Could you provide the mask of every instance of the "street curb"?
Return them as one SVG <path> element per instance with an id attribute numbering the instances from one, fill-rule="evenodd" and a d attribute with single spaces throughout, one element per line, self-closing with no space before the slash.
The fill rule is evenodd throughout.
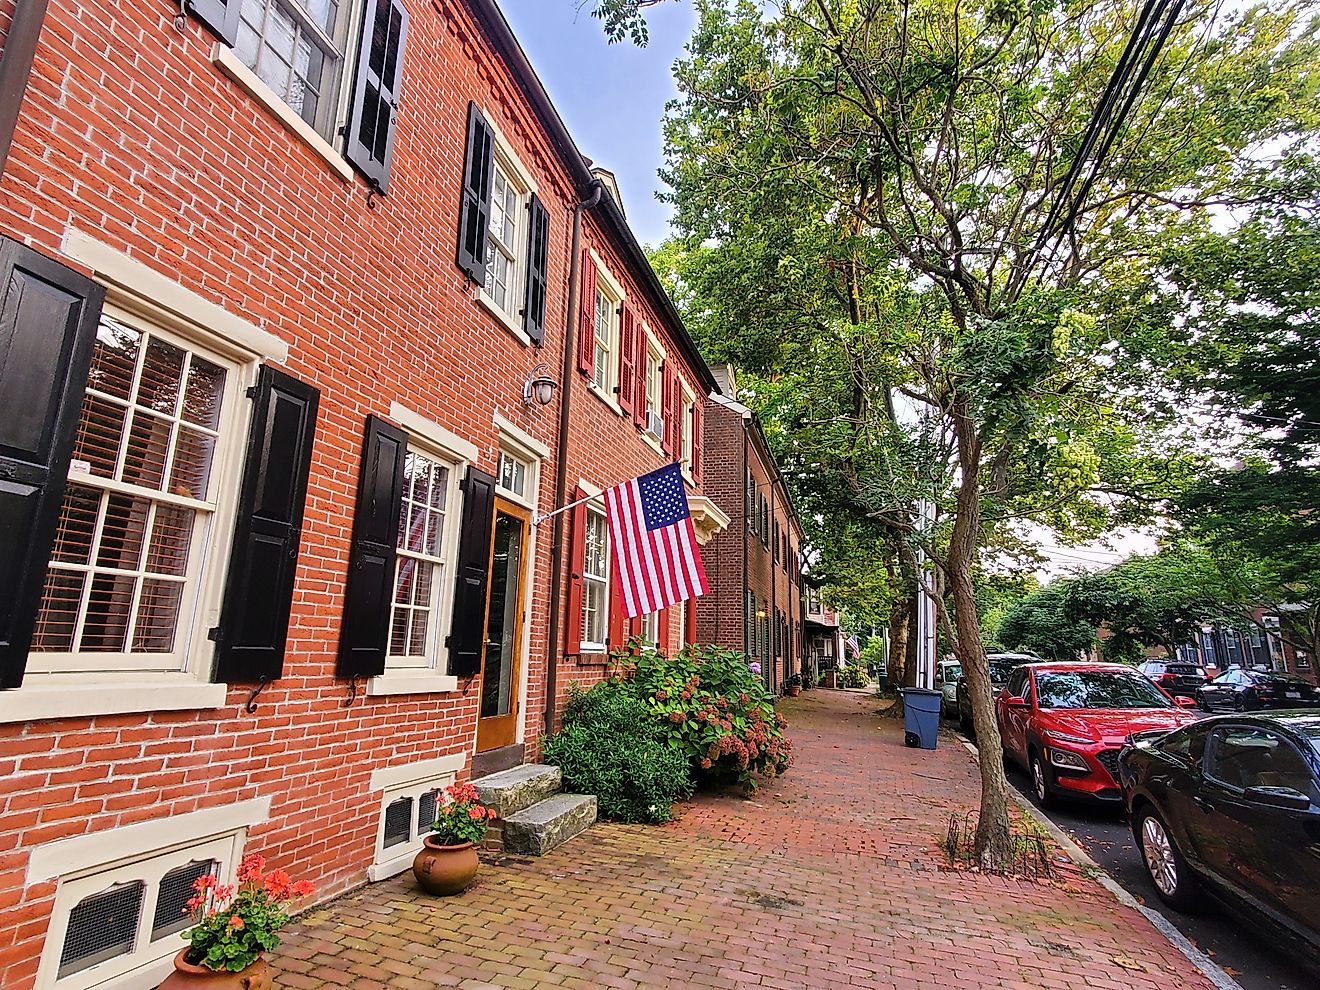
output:
<path id="1" fill-rule="evenodd" d="M 1166 918 L 1158 912 L 1140 903 L 1125 889 L 1078 844 L 1051 820 L 1045 816 L 1010 782 L 1006 782 L 1009 792 L 1022 809 L 1041 825 L 1075 862 L 1086 867 L 1098 882 L 1115 897 L 1118 902 L 1139 912 L 1194 966 L 1219 990 L 1243 990 L 1242 986 L 1207 955 L 1193 944 Z M 979 764 L 979 749 L 969 741 L 959 738 L 962 744 Z"/>

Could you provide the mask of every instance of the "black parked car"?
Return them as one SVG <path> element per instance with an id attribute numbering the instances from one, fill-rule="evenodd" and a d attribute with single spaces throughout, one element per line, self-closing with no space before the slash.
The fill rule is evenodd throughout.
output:
<path id="1" fill-rule="evenodd" d="M 1135 734 L 1119 756 L 1119 775 L 1127 811 L 1142 859 L 1161 899 L 1180 910 L 1194 906 L 1202 889 L 1253 928 L 1260 926 L 1295 959 L 1320 973 L 1320 712 L 1292 711 L 1265 714 L 1215 716 L 1163 735 Z"/>
<path id="2" fill-rule="evenodd" d="M 1013 670 L 1024 664 L 1041 662 L 1041 658 L 1033 654 L 1017 653 L 994 653 L 987 655 L 991 677 L 991 692 L 992 700 L 1005 685 Z M 961 731 L 970 736 L 974 732 L 970 693 L 966 681 L 966 675 L 962 674 L 957 680 L 955 690 L 956 707 Z"/>
<path id="3" fill-rule="evenodd" d="M 1199 665 L 1175 660 L 1160 659 L 1145 661 L 1137 666 L 1138 671 L 1149 678 L 1170 695 L 1178 696 L 1195 697 L 1197 689 L 1205 685 L 1208 679 L 1205 669 Z"/>
<path id="4" fill-rule="evenodd" d="M 1194 696 L 1202 710 L 1229 709 L 1240 712 L 1267 709 L 1284 709 L 1320 706 L 1320 690 L 1302 678 L 1285 673 L 1236 667 L 1230 669 L 1197 689 Z"/>

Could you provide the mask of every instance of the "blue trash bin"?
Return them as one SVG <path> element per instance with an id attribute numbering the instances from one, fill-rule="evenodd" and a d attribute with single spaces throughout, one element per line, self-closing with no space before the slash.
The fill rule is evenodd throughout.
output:
<path id="1" fill-rule="evenodd" d="M 906 688 L 901 691 L 905 708 L 905 745 L 932 750 L 936 748 L 940 720 L 941 692 L 922 688 Z"/>

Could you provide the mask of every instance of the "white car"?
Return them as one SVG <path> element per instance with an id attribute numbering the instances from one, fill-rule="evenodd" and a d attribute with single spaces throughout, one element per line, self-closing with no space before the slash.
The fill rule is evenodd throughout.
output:
<path id="1" fill-rule="evenodd" d="M 947 717 L 956 717 L 957 710 L 956 686 L 962 671 L 960 662 L 953 660 L 947 660 L 937 663 L 934 688 L 941 692 L 941 715 Z"/>

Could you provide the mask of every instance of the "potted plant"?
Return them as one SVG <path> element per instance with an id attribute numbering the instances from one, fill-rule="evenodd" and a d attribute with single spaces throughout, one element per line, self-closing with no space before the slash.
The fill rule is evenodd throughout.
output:
<path id="1" fill-rule="evenodd" d="M 174 957 L 174 971 L 157 990 L 270 990 L 274 983 L 262 953 L 276 949 L 280 943 L 277 933 L 288 921 L 291 905 L 315 892 L 309 881 L 293 881 L 284 870 L 266 871 L 266 860 L 257 854 L 244 858 L 237 871 L 237 884 L 221 884 L 209 873 L 193 882 L 194 895 L 186 907 L 195 924 L 182 934 L 191 943 Z"/>
<path id="2" fill-rule="evenodd" d="M 785 685 L 786 694 L 791 697 L 798 696 L 802 688 L 803 680 L 801 673 L 795 673 L 788 678 Z"/>
<path id="3" fill-rule="evenodd" d="M 434 895 L 450 895 L 459 893 L 473 881 L 479 865 L 476 846 L 484 840 L 490 823 L 497 815 L 495 809 L 480 805 L 475 787 L 469 783 L 451 785 L 445 789 L 442 801 L 437 809 L 437 818 L 431 826 L 432 833 L 425 838 L 423 848 L 414 859 L 413 872 L 422 889 Z"/>

